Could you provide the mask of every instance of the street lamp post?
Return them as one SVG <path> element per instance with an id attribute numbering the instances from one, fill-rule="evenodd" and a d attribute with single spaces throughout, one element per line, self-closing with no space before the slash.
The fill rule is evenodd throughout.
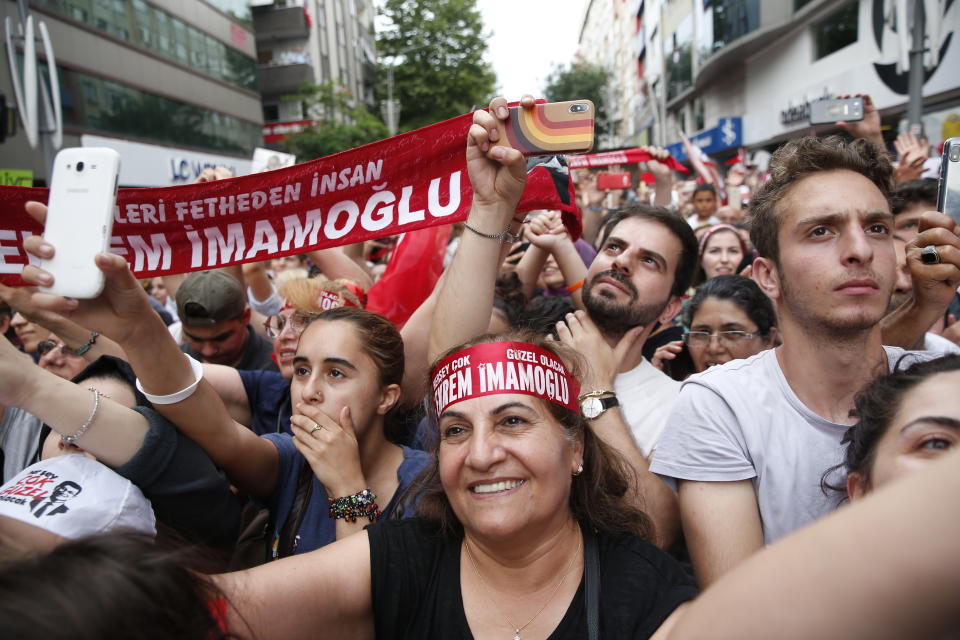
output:
<path id="1" fill-rule="evenodd" d="M 912 45 L 909 54 L 909 68 L 908 81 L 909 99 L 907 113 L 908 126 L 911 133 L 919 136 L 922 132 L 922 94 L 924 78 L 925 30 L 925 13 L 923 0 L 913 0 Z M 936 47 L 936 42 L 931 44 Z M 902 28 L 906 29 L 906 24 Z"/>

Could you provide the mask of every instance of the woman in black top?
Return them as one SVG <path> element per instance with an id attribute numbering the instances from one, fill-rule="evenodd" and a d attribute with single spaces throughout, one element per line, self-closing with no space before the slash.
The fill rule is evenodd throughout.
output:
<path id="1" fill-rule="evenodd" d="M 592 433 L 576 407 L 578 385 L 562 363 L 572 361 L 571 353 L 538 337 L 525 334 L 523 342 L 488 336 L 449 352 L 434 366 L 432 406 L 438 432 L 435 463 L 426 479 L 417 519 L 379 523 L 321 550 L 223 578 L 223 585 L 240 615 L 232 621 L 232 630 L 265 638 L 307 637 L 322 632 L 326 637 L 562 639 L 589 638 L 589 618 L 596 617 L 603 638 L 649 638 L 659 629 L 677 607 L 697 594 L 692 582 L 672 559 L 649 542 L 650 520 L 625 497 L 633 482 L 629 465 Z M 599 574 L 587 586 L 586 567 L 595 557 Z M 590 589 L 596 594 L 594 612 L 590 612 Z M 468 363 L 451 373 L 451 363 Z"/>

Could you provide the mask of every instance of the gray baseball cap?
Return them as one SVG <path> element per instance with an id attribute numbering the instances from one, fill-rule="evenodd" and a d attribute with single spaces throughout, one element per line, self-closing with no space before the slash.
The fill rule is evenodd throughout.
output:
<path id="1" fill-rule="evenodd" d="M 242 285 L 232 276 L 221 271 L 206 271 L 191 273 L 179 287 L 176 296 L 178 314 L 184 326 L 208 327 L 240 316 L 246 308 L 246 296 Z"/>

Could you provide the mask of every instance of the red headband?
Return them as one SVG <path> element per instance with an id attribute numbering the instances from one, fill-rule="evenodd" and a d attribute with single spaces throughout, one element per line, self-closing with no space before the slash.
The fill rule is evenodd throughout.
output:
<path id="1" fill-rule="evenodd" d="M 523 342 L 502 341 L 477 345 L 459 351 L 440 362 L 432 372 L 433 394 L 438 417 L 453 404 L 469 399 L 494 394 L 517 393 L 539 397 L 579 413 L 578 397 L 579 384 L 559 358 L 549 351 Z"/>

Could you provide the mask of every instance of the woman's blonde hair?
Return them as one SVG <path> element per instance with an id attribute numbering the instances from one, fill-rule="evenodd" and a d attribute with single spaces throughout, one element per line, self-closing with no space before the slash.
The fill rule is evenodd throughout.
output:
<path id="1" fill-rule="evenodd" d="M 363 307 L 357 295 L 345 285 L 351 281 L 345 279 L 335 280 L 329 280 L 318 278 L 299 277 L 287 279 L 278 282 L 278 294 L 291 305 L 299 309 L 319 312 L 324 310 L 319 305 L 318 299 L 322 291 L 329 291 L 340 296 L 354 306 L 359 308 Z"/>

